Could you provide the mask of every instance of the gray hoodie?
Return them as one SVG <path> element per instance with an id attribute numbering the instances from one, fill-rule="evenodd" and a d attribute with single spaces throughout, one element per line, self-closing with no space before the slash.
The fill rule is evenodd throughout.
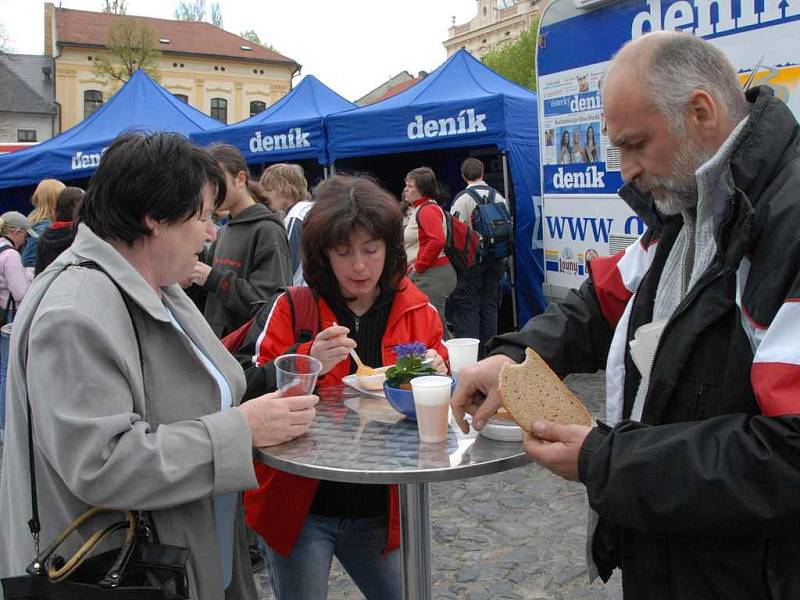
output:
<path id="1" fill-rule="evenodd" d="M 292 280 L 291 264 L 287 234 L 280 216 L 261 204 L 256 204 L 239 213 L 220 230 L 217 241 L 209 250 L 209 260 L 212 270 L 204 286 L 208 294 L 205 306 L 204 315 L 216 335 L 221 337 L 241 326 L 253 315 L 258 303 L 273 300 L 280 289 L 290 285 Z"/>

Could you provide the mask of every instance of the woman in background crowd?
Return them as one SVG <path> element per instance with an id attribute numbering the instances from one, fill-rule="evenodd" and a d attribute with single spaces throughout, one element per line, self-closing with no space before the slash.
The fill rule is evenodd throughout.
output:
<path id="1" fill-rule="evenodd" d="M 31 198 L 34 209 L 28 216 L 28 220 L 36 233 L 36 237 L 30 236 L 22 252 L 22 262 L 25 267 L 34 268 L 36 265 L 38 236 L 56 219 L 55 214 L 56 205 L 59 194 L 66 186 L 60 181 L 53 179 L 44 179 L 37 186 Z"/>
<path id="2" fill-rule="evenodd" d="M 409 268 L 410 278 L 429 299 L 440 315 L 443 328 L 446 332 L 445 309 L 446 300 L 455 289 L 457 281 L 456 273 L 444 251 L 446 239 L 446 225 L 443 210 L 436 202 L 437 190 L 437 180 L 433 171 L 427 167 L 412 169 L 406 176 L 403 194 L 406 201 L 410 203 L 411 211 L 404 230 L 404 240 Z"/>
<path id="3" fill-rule="evenodd" d="M 298 286 L 304 284 L 301 249 L 303 221 L 312 205 L 307 187 L 307 181 L 301 166 L 293 164 L 280 163 L 269 166 L 263 173 L 260 181 L 268 198 L 270 209 L 285 215 L 283 221 L 287 232 L 291 259 L 292 279 L 292 285 Z"/>
<path id="4" fill-rule="evenodd" d="M 25 295 L 33 278 L 33 274 L 23 266 L 19 251 L 24 245 L 28 236 L 35 237 L 36 233 L 25 216 L 15 211 L 9 211 L 0 216 L 0 261 L 0 324 L 8 323 L 13 321 L 17 308 Z"/>
<path id="5" fill-rule="evenodd" d="M 425 296 L 407 278 L 401 214 L 396 199 L 369 178 L 335 176 L 318 185 L 316 201 L 305 219 L 303 243 L 305 276 L 311 289 L 317 296 L 319 331 L 313 339 L 298 345 L 293 325 L 292 311 L 287 295 L 280 295 L 261 335 L 257 349 L 257 363 L 261 369 L 270 369 L 272 360 L 288 351 L 311 355 L 323 364 L 317 388 L 341 385 L 343 377 L 356 371 L 355 363 L 349 358 L 349 350 L 356 347 L 363 362 L 375 366 L 395 364 L 394 346 L 416 340 L 426 345 L 434 367 L 441 373 L 447 372 L 440 320 Z M 263 550 L 271 568 L 273 586 L 278 600 L 326 600 L 331 560 L 335 555 L 367 599 L 372 600 L 395 600 L 402 596 L 402 580 L 400 568 L 398 494 L 396 486 L 351 484 L 316 480 L 285 473 L 257 462 L 258 489 L 245 493 L 246 521 L 266 541 Z"/>
<path id="6" fill-rule="evenodd" d="M 56 205 L 55 216 L 56 220 L 40 235 L 37 246 L 37 257 L 35 271 L 35 276 L 40 273 L 58 256 L 70 246 L 75 236 L 73 221 L 85 192 L 81 188 L 73 187 L 66 187 L 60 193 Z"/>
<path id="7" fill-rule="evenodd" d="M 215 334 L 221 338 L 251 319 L 261 303 L 273 300 L 280 290 L 291 283 L 290 259 L 287 236 L 281 218 L 258 200 L 263 193 L 259 182 L 250 180 L 247 165 L 239 150 L 227 143 L 210 146 L 209 151 L 224 171 L 227 188 L 226 196 L 219 210 L 228 210 L 230 214 L 227 224 L 219 230 L 217 240 L 208 251 L 206 262 L 198 261 L 190 278 L 191 282 L 203 287 L 207 293 L 204 314 Z"/>
<path id="8" fill-rule="evenodd" d="M 106 150 L 93 177 L 79 213 L 80 223 L 74 244 L 35 280 L 14 323 L 8 387 L 8 416 L 0 477 L 0 577 L 22 575 L 35 556 L 34 541 L 26 523 L 31 517 L 29 485 L 28 405 L 30 409 L 42 541 L 45 547 L 75 518 L 93 506 L 143 512 L 160 543 L 188 548 L 189 597 L 199 600 L 256 600 L 257 595 L 248 558 L 240 491 L 257 485 L 252 459 L 253 448 L 283 443 L 303 433 L 315 415 L 314 396 L 284 398 L 277 394 L 259 396 L 237 407 L 245 388 L 243 372 L 177 284 L 190 275 L 204 241 L 216 235 L 210 217 L 214 207 L 225 199 L 225 177 L 214 158 L 178 134 L 127 134 L 118 137 Z M 68 557 L 95 532 L 119 519 L 119 515 L 109 511 L 76 530 L 61 549 Z M 112 535 L 97 547 L 100 552 L 120 544 L 122 536 Z"/>

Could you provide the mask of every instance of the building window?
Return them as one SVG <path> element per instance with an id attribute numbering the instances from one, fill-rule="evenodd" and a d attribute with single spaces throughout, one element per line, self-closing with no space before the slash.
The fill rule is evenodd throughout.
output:
<path id="1" fill-rule="evenodd" d="M 188 96 L 184 94 L 174 94 L 174 95 L 176 98 L 184 103 L 188 104 Z"/>
<path id="2" fill-rule="evenodd" d="M 250 115 L 251 117 L 259 113 L 264 111 L 266 108 L 266 104 L 264 101 L 260 101 L 256 100 L 250 102 Z"/>
<path id="3" fill-rule="evenodd" d="M 220 98 L 212 98 L 211 103 L 210 116 L 215 119 L 223 123 L 227 124 L 227 100 Z"/>
<path id="4" fill-rule="evenodd" d="M 84 119 L 92 115 L 103 103 L 103 92 L 96 90 L 86 90 L 83 95 L 84 97 Z"/>
<path id="5" fill-rule="evenodd" d="M 17 129 L 17 142 L 37 142 L 37 134 L 36 130 L 26 129 Z"/>

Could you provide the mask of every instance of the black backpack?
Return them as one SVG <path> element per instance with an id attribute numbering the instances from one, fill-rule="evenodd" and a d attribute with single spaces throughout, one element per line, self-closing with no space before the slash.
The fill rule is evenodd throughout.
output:
<path id="1" fill-rule="evenodd" d="M 513 226 L 512 219 L 504 203 L 495 201 L 496 195 L 496 190 L 489 186 L 467 187 L 463 192 L 470 195 L 477 204 L 471 215 L 471 225 L 481 238 L 481 260 L 487 260 L 504 259 L 513 253 Z M 488 189 L 488 194 L 485 198 L 477 191 L 479 189 Z"/>

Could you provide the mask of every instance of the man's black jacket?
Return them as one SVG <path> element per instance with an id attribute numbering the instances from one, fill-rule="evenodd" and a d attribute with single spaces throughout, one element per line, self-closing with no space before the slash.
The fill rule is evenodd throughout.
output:
<path id="1" fill-rule="evenodd" d="M 781 386 L 784 401 L 779 416 L 769 417 L 769 390 L 752 384 L 754 353 L 758 346 L 746 333 L 743 318 L 754 324 L 755 337 L 765 334 L 782 307 L 800 298 L 800 128 L 788 108 L 763 87 L 750 92 L 751 112 L 716 193 L 724 193 L 715 222 L 718 253 L 711 266 L 677 309 L 662 336 L 652 372 L 641 423 L 623 420 L 610 431 L 594 428 L 582 447 L 578 468 L 591 506 L 601 517 L 592 550 L 604 580 L 617 565 L 622 567 L 625 599 L 670 600 L 711 599 L 800 599 L 800 370 L 788 364 L 786 380 L 766 382 L 766 387 Z M 564 301 L 528 323 L 521 332 L 496 337 L 493 350 L 521 360 L 524 346 L 532 346 L 561 375 L 604 368 L 615 327 L 604 316 L 595 283 L 591 279 Z M 651 227 L 643 243 L 658 241 L 653 259 L 634 296 L 625 342 L 639 325 L 650 322 L 659 276 L 681 224 L 680 217 L 662 222 L 655 214 L 642 215 Z M 640 379 L 625 345 L 624 418 L 629 417 Z M 736 302 L 737 282 L 743 281 L 743 264 L 749 268 L 739 307 Z M 800 322 L 796 342 L 800 346 Z"/>

